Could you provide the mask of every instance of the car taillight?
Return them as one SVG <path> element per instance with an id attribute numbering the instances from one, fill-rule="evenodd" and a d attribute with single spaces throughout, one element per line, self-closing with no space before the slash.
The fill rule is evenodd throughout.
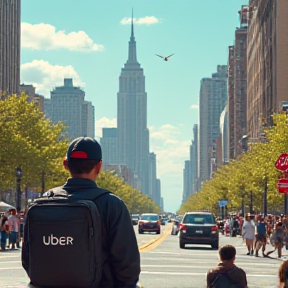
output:
<path id="1" fill-rule="evenodd" d="M 214 226 L 212 226 L 211 229 L 213 231 L 217 231 L 218 230 L 218 226 L 216 225 Z"/>
<path id="2" fill-rule="evenodd" d="M 141 221 L 138 222 L 139 225 L 143 225 L 143 222 Z"/>
<path id="3" fill-rule="evenodd" d="M 185 224 L 180 224 L 179 227 L 182 232 L 186 233 L 187 229 L 187 226 L 183 225 Z"/>

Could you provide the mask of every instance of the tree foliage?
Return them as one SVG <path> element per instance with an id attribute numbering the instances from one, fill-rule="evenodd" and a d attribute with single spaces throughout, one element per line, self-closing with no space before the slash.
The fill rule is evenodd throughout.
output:
<path id="1" fill-rule="evenodd" d="M 267 195 L 268 205 L 268 211 L 272 212 L 276 212 L 283 208 L 284 196 L 278 192 L 277 183 L 278 179 L 284 176 L 282 172 L 278 171 L 275 167 L 275 162 L 281 154 L 288 151 L 288 126 L 286 114 L 274 114 L 273 117 L 274 126 L 264 128 L 265 136 L 257 143 L 251 144 L 247 152 L 242 154 L 235 160 L 219 168 L 212 178 L 204 183 L 202 189 L 198 192 L 191 195 L 185 203 L 180 207 L 178 213 L 184 214 L 187 211 L 209 209 L 218 215 L 218 201 L 224 199 L 228 200 L 227 209 L 231 212 L 240 211 L 243 202 L 245 207 L 251 204 L 251 193 L 253 197 L 253 209 L 257 211 L 263 211 L 263 194 L 265 182 L 267 180 L 268 191 Z"/>
<path id="2" fill-rule="evenodd" d="M 26 94 L 21 94 L 20 96 L 12 95 L 0 101 L 0 192 L 16 188 L 16 167 L 20 167 L 22 171 L 21 186 L 22 192 L 26 188 L 38 192 L 42 192 L 52 187 L 63 185 L 69 175 L 63 167 L 62 163 L 64 158 L 69 140 L 65 138 L 65 127 L 63 123 L 52 124 L 39 109 L 35 103 L 28 103 Z M 110 190 L 122 199 L 131 213 L 136 213 L 151 212 L 160 213 L 160 208 L 151 199 L 144 195 L 139 191 L 124 183 L 123 179 L 119 178 L 114 172 L 106 172 L 102 171 L 98 176 L 97 183 L 100 187 Z"/>
<path id="3" fill-rule="evenodd" d="M 67 174 L 61 164 L 68 143 L 66 139 L 61 140 L 61 134 L 66 127 L 62 123 L 52 124 L 37 107 L 35 103 L 28 103 L 26 95 L 22 94 L 19 97 L 15 95 L 10 96 L 0 102 L 0 190 L 11 189 L 11 183 L 14 188 L 16 179 L 15 172 L 16 167 L 20 167 L 23 173 L 21 183 L 24 187 L 28 185 L 35 187 L 36 190 L 41 190 L 44 175 L 47 185 L 58 184 L 63 180 L 63 176 Z"/>

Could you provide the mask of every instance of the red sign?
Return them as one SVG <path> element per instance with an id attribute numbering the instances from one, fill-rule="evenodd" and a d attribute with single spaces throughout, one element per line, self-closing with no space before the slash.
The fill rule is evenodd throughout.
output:
<path id="1" fill-rule="evenodd" d="M 282 154 L 281 154 L 275 163 L 275 167 L 279 170 L 281 170 L 283 172 L 288 172 L 288 153 L 284 153 Z"/>
<path id="2" fill-rule="evenodd" d="M 278 180 L 278 189 L 279 193 L 285 193 L 285 195 L 288 191 L 288 178 L 282 178 Z"/>

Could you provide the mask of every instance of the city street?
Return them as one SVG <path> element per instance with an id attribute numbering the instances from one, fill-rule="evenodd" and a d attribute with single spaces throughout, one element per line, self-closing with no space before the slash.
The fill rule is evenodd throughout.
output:
<path id="1" fill-rule="evenodd" d="M 193 288 L 206 287 L 205 280 L 207 270 L 214 267 L 218 264 L 218 252 L 212 249 L 208 246 L 194 245 L 189 246 L 185 249 L 179 249 L 178 236 L 170 235 L 171 224 L 162 227 L 161 236 L 152 233 L 138 234 L 137 225 L 134 226 L 141 253 L 141 270 L 140 281 L 144 288 Z M 276 252 L 269 255 L 274 259 L 251 256 L 246 255 L 246 248 L 241 237 L 234 238 L 226 237 L 220 234 L 220 245 L 231 244 L 237 248 L 236 265 L 244 269 L 247 274 L 249 288 L 277 288 L 277 278 L 278 270 L 281 260 L 276 258 Z M 28 279 L 21 265 L 21 250 L 0 253 L 0 288 L 16 287 L 27 287 Z M 272 250 L 272 246 L 268 244 L 267 251 Z M 283 248 L 283 255 L 287 257 L 287 252 Z"/>

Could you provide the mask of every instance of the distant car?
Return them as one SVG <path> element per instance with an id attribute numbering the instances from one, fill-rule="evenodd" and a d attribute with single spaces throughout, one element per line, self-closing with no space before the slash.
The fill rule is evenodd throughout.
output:
<path id="1" fill-rule="evenodd" d="M 179 245 L 181 249 L 185 249 L 185 244 L 204 244 L 211 245 L 213 249 L 218 249 L 219 245 L 219 232 L 217 224 L 213 215 L 211 212 L 188 212 L 184 215 L 180 224 L 179 239 Z"/>
<path id="2" fill-rule="evenodd" d="M 167 220 L 168 219 L 162 218 L 161 221 L 161 225 L 165 225 Z"/>
<path id="3" fill-rule="evenodd" d="M 160 234 L 161 229 L 160 224 L 161 226 L 161 222 L 159 218 L 158 214 L 150 213 L 145 213 L 143 214 L 142 214 L 138 222 L 138 230 L 139 234 L 141 234 L 145 232 L 156 232 L 156 234 Z"/>
<path id="4" fill-rule="evenodd" d="M 180 222 L 176 220 L 175 221 L 174 219 L 172 228 L 171 232 L 171 235 L 178 235 L 179 232 Z"/>
<path id="5" fill-rule="evenodd" d="M 138 223 L 138 218 L 132 218 L 131 220 L 133 225 L 137 225 Z"/>

